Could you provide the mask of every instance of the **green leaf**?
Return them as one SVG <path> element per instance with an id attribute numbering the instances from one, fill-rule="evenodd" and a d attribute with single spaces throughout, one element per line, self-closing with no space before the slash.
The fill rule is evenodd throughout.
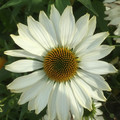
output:
<path id="1" fill-rule="evenodd" d="M 97 16 L 98 16 L 98 14 L 95 10 L 92 5 L 91 0 L 77 0 L 81 3 L 87 8 L 91 11 Z"/>
<path id="2" fill-rule="evenodd" d="M 102 2 L 101 2 L 97 0 L 93 0 L 93 4 L 95 9 L 97 12 L 99 16 L 97 18 L 99 26 L 102 31 L 107 31 L 108 29 L 107 25 L 107 21 L 104 20 L 105 16 L 104 12 L 105 10 L 105 9 Z M 98 10 L 98 8 L 99 8 L 99 9 Z"/>
<path id="3" fill-rule="evenodd" d="M 34 4 L 38 4 L 42 2 L 44 0 L 32 0 L 33 5 Z"/>
<path id="4" fill-rule="evenodd" d="M 0 10 L 6 8 L 17 5 L 23 2 L 22 0 L 9 0 L 8 2 L 3 5 L 0 9 Z"/>
<path id="5" fill-rule="evenodd" d="M 67 5 L 71 5 L 69 0 L 56 0 L 55 3 L 55 5 L 59 12 L 62 14 L 63 10 L 65 9 Z"/>
<path id="6" fill-rule="evenodd" d="M 23 120 L 25 118 L 23 118 L 25 114 L 27 111 L 27 104 L 23 105 L 21 110 L 19 120 Z"/>

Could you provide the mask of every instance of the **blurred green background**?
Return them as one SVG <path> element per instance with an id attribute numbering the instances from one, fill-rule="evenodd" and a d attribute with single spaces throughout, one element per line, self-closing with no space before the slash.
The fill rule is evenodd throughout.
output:
<path id="1" fill-rule="evenodd" d="M 4 65 L 16 60 L 16 58 L 7 56 L 4 55 L 4 51 L 6 50 L 18 48 L 10 37 L 10 34 L 17 34 L 17 24 L 19 23 L 28 24 L 26 23 L 27 19 L 27 16 L 31 15 L 32 16 L 37 20 L 38 20 L 39 11 L 41 10 L 45 11 L 49 17 L 51 5 L 54 4 L 61 14 L 63 12 L 64 8 L 68 5 L 74 6 L 73 7 L 73 12 L 76 20 L 87 12 L 88 13 L 92 16 L 94 15 L 97 16 L 97 22 L 96 33 L 99 32 L 108 31 L 110 32 L 110 36 L 106 39 L 104 43 L 110 45 L 115 45 L 116 47 L 114 51 L 108 56 L 104 58 L 105 61 L 110 62 L 115 65 L 115 66 L 119 71 L 120 69 L 120 44 L 116 44 L 113 40 L 113 31 L 116 29 L 112 26 L 108 27 L 107 25 L 109 21 L 105 21 L 104 19 L 105 15 L 104 14 L 105 8 L 103 4 L 103 0 L 0 0 L 0 120 L 40 120 L 42 116 L 43 117 L 46 112 L 45 108 L 39 115 L 35 115 L 34 111 L 31 112 L 27 110 L 27 104 L 20 106 L 17 103 L 18 100 L 20 95 L 16 94 L 10 93 L 10 91 L 6 89 L 6 85 L 8 85 L 14 79 L 19 76 L 21 76 L 21 74 L 16 74 L 9 72 L 4 69 Z M 102 104 L 104 105 L 100 108 L 102 109 L 105 120 L 120 120 L 120 72 L 117 73 L 104 76 L 106 80 L 112 88 L 112 92 L 105 92 L 105 96 L 107 97 L 107 102 Z"/>

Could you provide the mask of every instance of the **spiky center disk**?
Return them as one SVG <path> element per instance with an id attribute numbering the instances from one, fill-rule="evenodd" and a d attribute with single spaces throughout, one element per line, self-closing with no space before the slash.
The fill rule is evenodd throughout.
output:
<path id="1" fill-rule="evenodd" d="M 76 74 L 78 63 L 77 64 L 77 59 L 74 53 L 70 50 L 66 48 L 57 48 L 53 49 L 49 52 L 48 53 L 45 58 L 44 61 L 44 70 L 49 78 L 58 82 L 63 82 L 68 80 Z"/>

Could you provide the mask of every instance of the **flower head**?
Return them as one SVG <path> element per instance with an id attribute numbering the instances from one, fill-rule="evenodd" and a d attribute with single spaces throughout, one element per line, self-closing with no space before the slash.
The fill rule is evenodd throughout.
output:
<path id="1" fill-rule="evenodd" d="M 61 16 L 53 4 L 51 8 L 50 18 L 47 17 L 45 13 L 41 10 L 39 17 L 39 22 L 35 20 L 30 16 L 27 22 L 28 26 L 22 24 L 18 24 L 18 36 L 12 35 L 11 36 L 16 44 L 23 49 L 15 50 L 11 50 L 5 51 L 5 54 L 16 57 L 21 57 L 25 59 L 14 62 L 6 66 L 7 70 L 18 73 L 33 72 L 23 76 L 17 78 L 11 83 L 6 87 L 13 92 L 18 93 L 22 93 L 18 103 L 21 104 L 28 102 L 28 110 L 35 110 L 36 114 L 40 113 L 47 105 L 48 117 L 51 120 L 55 119 L 57 115 L 58 120 L 68 120 L 69 114 L 74 114 L 76 119 L 81 119 L 83 115 L 84 108 L 91 110 L 92 108 L 92 98 L 102 101 L 105 101 L 106 99 L 103 94 L 103 91 L 111 91 L 110 87 L 101 75 L 111 73 L 113 73 L 117 71 L 114 66 L 106 62 L 99 60 L 104 57 L 110 53 L 114 48 L 113 46 L 101 45 L 101 44 L 109 34 L 108 32 L 104 32 L 93 35 L 95 30 L 96 24 L 96 17 L 94 16 L 90 19 L 90 15 L 86 14 L 78 19 L 76 23 L 73 14 L 71 6 L 67 6 Z"/>
<path id="2" fill-rule="evenodd" d="M 98 101 L 94 101 L 93 104 L 93 109 L 91 113 L 90 111 L 86 117 L 83 117 L 83 120 L 87 120 L 85 119 L 90 120 L 104 120 L 103 115 L 103 113 L 100 109 L 100 108 L 102 105 L 102 103 Z M 45 116 L 45 118 L 46 118 L 46 117 Z"/>
<path id="3" fill-rule="evenodd" d="M 110 21 L 108 25 L 113 25 L 117 27 L 117 28 L 114 32 L 115 35 L 120 36 L 120 0 L 105 0 L 104 3 L 104 4 L 106 7 L 106 9 L 105 14 L 109 16 L 105 17 L 105 20 L 109 20 Z M 120 43 L 120 38 L 113 38 L 117 41 L 116 42 Z"/>

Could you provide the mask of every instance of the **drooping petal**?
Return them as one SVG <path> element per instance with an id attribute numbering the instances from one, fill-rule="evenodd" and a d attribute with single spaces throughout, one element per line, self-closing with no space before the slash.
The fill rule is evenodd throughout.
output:
<path id="1" fill-rule="evenodd" d="M 93 35 L 94 32 L 96 27 L 96 17 L 94 15 L 89 21 L 88 29 L 87 34 L 87 36 L 89 36 Z"/>
<path id="2" fill-rule="evenodd" d="M 103 75 L 102 74 L 114 73 L 118 71 L 117 70 L 112 64 L 102 61 L 92 61 L 94 62 L 90 61 L 89 62 L 87 61 L 88 62 L 84 61 L 86 62 L 81 62 L 79 63 L 79 67 L 84 70 L 91 73 Z"/>
<path id="3" fill-rule="evenodd" d="M 47 83 L 47 80 L 45 79 L 49 79 L 45 77 L 40 80 L 39 81 L 39 82 L 33 85 L 28 89 L 24 92 L 22 94 L 20 97 L 19 102 L 18 100 L 18 104 L 23 104 L 31 100 L 36 97 L 39 93 L 44 87 Z"/>
<path id="4" fill-rule="evenodd" d="M 54 47 L 55 47 L 55 45 L 54 41 L 47 31 L 46 30 L 41 23 L 36 21 L 30 16 L 29 16 L 27 20 L 28 24 L 28 28 L 31 34 L 36 41 L 38 41 L 39 45 L 40 43 L 42 47 L 43 46 L 45 49 L 49 50 Z"/>
<path id="5" fill-rule="evenodd" d="M 92 74 L 81 70 L 78 70 L 77 73 L 80 77 L 80 78 L 89 84 L 98 89 L 102 90 L 111 91 L 111 89 L 107 82 L 106 82 L 102 76 L 96 74 Z"/>
<path id="6" fill-rule="evenodd" d="M 72 8 L 71 6 L 67 6 L 64 11 L 60 19 L 59 27 L 60 31 L 60 35 L 62 46 L 69 45 L 71 42 L 73 38 L 75 30 L 75 19 L 73 15 Z"/>
<path id="7" fill-rule="evenodd" d="M 115 47 L 114 46 L 102 45 L 98 47 L 94 50 L 86 53 L 86 52 L 82 55 L 83 54 L 79 55 L 77 56 L 79 56 L 81 61 L 94 61 L 102 58 L 108 55 Z"/>
<path id="8" fill-rule="evenodd" d="M 80 88 L 82 86 L 89 95 L 91 97 L 97 100 L 102 101 L 106 101 L 106 99 L 102 91 L 103 90 L 96 89 L 95 87 L 88 84 L 87 83 L 86 81 L 82 80 L 82 78 L 78 78 L 77 80 L 76 78 L 76 81 L 78 84 Z"/>
<path id="9" fill-rule="evenodd" d="M 72 114 L 74 115 L 76 120 L 80 120 L 79 119 L 81 120 L 83 115 L 83 107 L 79 105 L 76 99 L 70 86 L 67 82 L 66 84 L 66 88 L 69 94 L 70 108 Z"/>
<path id="10" fill-rule="evenodd" d="M 60 46 L 61 44 L 59 31 L 59 27 L 60 15 L 58 11 L 55 7 L 54 5 L 51 5 L 50 18 L 50 19 L 52 22 L 56 33 L 57 39 L 56 39 L 58 42 Z"/>
<path id="11" fill-rule="evenodd" d="M 31 58 L 41 60 L 42 60 L 44 59 L 40 56 L 35 55 L 31 53 L 21 49 L 17 49 L 15 50 L 8 50 L 4 52 L 4 54 L 15 57 L 20 57 L 27 58 Z"/>
<path id="12" fill-rule="evenodd" d="M 25 50 L 31 53 L 39 56 L 44 55 L 42 54 L 46 51 L 45 50 L 42 46 L 41 48 L 41 45 L 37 44 L 39 43 L 37 42 L 33 39 L 27 37 L 19 36 L 11 35 L 12 38 L 16 44 Z"/>
<path id="13" fill-rule="evenodd" d="M 42 24 L 49 34 L 49 36 L 50 34 L 53 39 L 56 46 L 58 45 L 57 39 L 55 31 L 53 24 L 49 19 L 45 13 L 43 12 L 45 11 L 40 11 L 39 18 L 40 23 Z"/>
<path id="14" fill-rule="evenodd" d="M 92 108 L 92 101 L 90 97 L 85 91 L 83 88 L 78 86 L 74 80 L 75 79 L 71 80 L 71 87 L 76 99 L 80 105 L 89 110 L 93 109 Z"/>
<path id="15" fill-rule="evenodd" d="M 10 89 L 7 85 L 8 90 L 9 88 L 11 92 L 16 93 L 21 93 L 27 90 L 28 88 L 29 90 L 29 86 L 21 89 Z M 10 84 L 11 84 L 11 83 L 10 82 Z"/>
<path id="16" fill-rule="evenodd" d="M 56 116 L 56 106 L 55 108 L 57 94 L 58 92 L 58 88 L 59 84 L 55 83 L 55 84 L 50 95 L 48 103 L 48 119 L 50 120 L 54 120 Z"/>
<path id="17" fill-rule="evenodd" d="M 30 111 L 35 109 L 35 98 L 34 98 L 28 102 L 28 110 Z"/>
<path id="18" fill-rule="evenodd" d="M 29 60 L 23 59 L 25 60 L 19 60 L 10 64 L 5 66 L 5 69 L 16 73 L 20 73 L 33 71 L 38 69 L 43 68 L 43 63 L 38 61 L 33 60 Z"/>
<path id="19" fill-rule="evenodd" d="M 47 105 L 49 96 L 51 91 L 53 87 L 53 83 L 54 85 L 53 81 L 48 81 L 47 83 L 42 90 L 40 90 L 38 95 L 35 99 L 35 113 L 37 114 L 41 112 L 45 107 Z"/>
<path id="20" fill-rule="evenodd" d="M 17 78 L 6 87 L 9 89 L 16 90 L 23 89 L 36 83 L 45 76 L 45 74 L 43 70 L 38 70 L 40 71 L 36 71 L 27 75 L 22 76 Z"/>
<path id="21" fill-rule="evenodd" d="M 73 47 L 77 46 L 82 40 L 85 36 L 87 33 L 86 31 L 88 30 L 89 18 L 89 16 L 91 15 L 87 14 L 83 16 L 78 19 L 76 23 L 76 29 L 77 29 L 72 42 L 71 45 Z"/>
<path id="22" fill-rule="evenodd" d="M 67 93 L 66 85 L 64 83 L 60 83 L 58 90 L 56 101 L 56 109 L 57 115 L 59 120 L 68 120 L 69 110 L 69 103 Z"/>
<path id="23" fill-rule="evenodd" d="M 105 39 L 109 34 L 108 32 L 101 32 L 103 33 L 98 33 L 81 41 L 81 44 L 80 42 L 79 46 L 76 51 L 76 54 L 78 54 L 78 52 L 81 53 L 87 50 L 89 51 L 93 50 L 99 46 Z"/>

